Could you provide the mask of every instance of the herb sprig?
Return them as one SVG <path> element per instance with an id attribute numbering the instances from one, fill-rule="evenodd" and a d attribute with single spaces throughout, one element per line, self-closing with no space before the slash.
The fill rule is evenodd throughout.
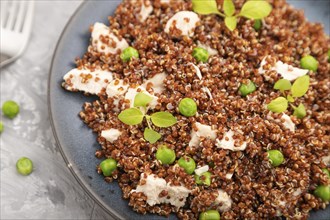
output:
<path id="1" fill-rule="evenodd" d="M 151 122 L 155 126 L 162 128 L 170 127 L 175 124 L 177 120 L 171 113 L 162 111 L 154 113 L 150 115 L 146 115 L 147 109 L 147 105 L 152 101 L 152 97 L 142 92 L 140 92 L 135 96 L 134 101 L 134 107 L 125 110 L 121 112 L 118 116 L 119 120 L 128 125 L 137 125 L 143 122 L 144 117 L 147 122 L 148 128 L 145 128 L 144 133 L 144 139 L 152 144 L 156 142 L 161 138 L 161 134 L 152 129 Z"/>
<path id="2" fill-rule="evenodd" d="M 267 2 L 263 0 L 248 1 L 244 4 L 239 13 L 235 15 L 235 10 L 236 12 L 235 6 L 231 0 L 224 0 L 223 4 L 222 9 L 224 13 L 219 11 L 217 5 L 216 0 L 192 0 L 193 10 L 197 13 L 202 15 L 215 14 L 219 15 L 225 19 L 225 24 L 228 29 L 232 31 L 236 29 L 238 17 L 244 17 L 250 19 L 262 19 L 268 16 L 272 10 L 272 6 Z"/>
<path id="3" fill-rule="evenodd" d="M 281 79 L 276 82 L 273 89 L 280 90 L 284 97 L 279 97 L 271 101 L 267 106 L 268 109 L 273 112 L 278 113 L 284 112 L 288 107 L 290 103 L 290 105 L 293 109 L 294 110 L 293 115 L 297 117 L 298 118 L 302 118 L 306 116 L 306 112 L 305 107 L 304 105 L 300 103 L 297 107 L 292 104 L 295 100 L 295 98 L 301 97 L 305 95 L 307 93 L 309 86 L 310 81 L 310 77 L 307 75 L 303 75 L 305 76 L 298 77 L 292 85 L 289 80 L 283 79 Z"/>

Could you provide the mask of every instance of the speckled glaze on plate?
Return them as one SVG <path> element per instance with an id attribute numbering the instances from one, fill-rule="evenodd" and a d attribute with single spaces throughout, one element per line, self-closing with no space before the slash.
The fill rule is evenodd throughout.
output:
<path id="1" fill-rule="evenodd" d="M 128 200 L 123 200 L 121 190 L 116 182 L 110 183 L 106 183 L 101 175 L 97 174 L 95 167 L 101 162 L 94 155 L 99 146 L 96 140 L 97 136 L 79 118 L 78 114 L 82 109 L 83 102 L 95 100 L 98 97 L 87 97 L 80 93 L 74 93 L 65 91 L 61 86 L 63 75 L 75 67 L 74 60 L 77 56 L 81 56 L 86 52 L 89 41 L 90 35 L 88 30 L 90 25 L 96 22 L 101 22 L 108 24 L 107 17 L 113 13 L 117 6 L 122 1 L 118 0 L 107 1 L 86 1 L 81 5 L 70 19 L 59 40 L 53 59 L 49 78 L 48 95 L 49 109 L 53 130 L 58 146 L 67 165 L 74 176 L 90 196 L 114 218 L 119 219 L 132 219 L 136 220 L 141 219 L 147 220 L 168 219 L 178 219 L 173 214 L 168 218 L 150 214 L 146 215 L 141 215 L 135 212 L 128 205 Z M 330 2 L 326 0 L 317 0 L 297 1 L 288 1 L 294 6 L 305 10 L 306 17 L 311 21 L 323 22 L 326 33 L 329 34 L 330 24 L 330 13 L 329 15 Z M 320 210 L 316 212 L 312 212 L 310 219 L 314 220 L 329 219 L 330 213 L 330 206 L 325 210 Z"/>

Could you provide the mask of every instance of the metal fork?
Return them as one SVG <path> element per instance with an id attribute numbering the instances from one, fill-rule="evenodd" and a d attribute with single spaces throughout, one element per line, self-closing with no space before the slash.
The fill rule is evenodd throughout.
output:
<path id="1" fill-rule="evenodd" d="M 28 42 L 32 27 L 32 23 L 34 10 L 34 0 L 22 1 L 13 0 L 9 1 L 0 0 L 1 12 L 1 21 L 0 44 L 0 67 L 12 62 L 18 58 L 23 52 Z"/>

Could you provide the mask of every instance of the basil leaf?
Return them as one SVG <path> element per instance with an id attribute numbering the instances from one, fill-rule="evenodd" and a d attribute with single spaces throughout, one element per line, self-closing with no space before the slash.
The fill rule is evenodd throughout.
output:
<path id="1" fill-rule="evenodd" d="M 151 143 L 152 144 L 158 141 L 161 137 L 161 135 L 157 132 L 149 128 L 146 128 L 144 131 L 144 139 Z"/>
<path id="2" fill-rule="evenodd" d="M 154 99 L 150 96 L 142 92 L 138 93 L 135 97 L 134 102 L 134 107 L 144 107 Z"/>
<path id="3" fill-rule="evenodd" d="M 295 81 L 292 86 L 291 91 L 293 97 L 301 97 L 305 95 L 308 90 L 310 79 L 311 78 L 307 75 L 303 75 L 305 76 L 298 77 Z"/>
<path id="4" fill-rule="evenodd" d="M 119 120 L 128 125 L 136 125 L 142 122 L 144 116 L 142 112 L 139 109 L 135 108 L 131 108 L 123 111 L 118 115 Z"/>
<path id="5" fill-rule="evenodd" d="M 158 112 L 151 115 L 151 120 L 153 124 L 159 127 L 169 127 L 173 125 L 178 121 L 176 119 L 171 113 L 167 112 Z"/>
<path id="6" fill-rule="evenodd" d="M 289 102 L 294 102 L 294 98 L 290 95 L 289 96 L 288 94 L 287 99 Z"/>
<path id="7" fill-rule="evenodd" d="M 211 14 L 216 13 L 214 14 L 219 14 L 219 12 L 217 8 L 217 5 L 216 0 L 192 0 L 193 7 L 193 11 L 199 14 L 204 15 Z"/>
<path id="8" fill-rule="evenodd" d="M 235 12 L 235 6 L 232 1 L 233 0 L 224 0 L 223 7 L 224 12 L 226 16 L 232 16 Z"/>
<path id="9" fill-rule="evenodd" d="M 281 79 L 277 81 L 274 86 L 274 89 L 279 90 L 282 92 L 286 90 L 290 90 L 291 88 L 291 82 L 289 80 L 285 79 Z"/>
<path id="10" fill-rule="evenodd" d="M 236 28 L 237 24 L 237 18 L 235 17 L 225 17 L 225 24 L 227 28 L 231 31 L 232 31 Z"/>
<path id="11" fill-rule="evenodd" d="M 239 15 L 251 19 L 261 19 L 267 17 L 270 13 L 272 9 L 272 6 L 267 2 L 263 0 L 254 0 L 250 1 L 247 1 L 243 6 Z"/>
<path id="12" fill-rule="evenodd" d="M 306 112 L 305 107 L 303 104 L 299 104 L 299 106 L 294 109 L 294 111 L 293 115 L 300 119 L 304 118 L 306 116 Z"/>
<path id="13" fill-rule="evenodd" d="M 270 102 L 267 106 L 268 110 L 273 111 L 271 112 L 279 113 L 283 112 L 287 109 L 288 105 L 288 101 L 283 97 L 279 97 L 275 99 Z"/>

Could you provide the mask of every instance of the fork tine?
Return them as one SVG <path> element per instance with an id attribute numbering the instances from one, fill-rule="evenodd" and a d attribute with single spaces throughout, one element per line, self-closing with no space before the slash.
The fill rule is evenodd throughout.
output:
<path id="1" fill-rule="evenodd" d="M 25 7 L 26 9 L 26 3 L 25 1 L 21 1 L 19 5 L 19 9 L 16 21 L 14 27 L 14 31 L 19 32 L 22 30 L 22 24 L 24 23 L 26 10 Z"/>
<path id="2" fill-rule="evenodd" d="M 10 29 L 12 29 L 13 25 L 14 24 L 17 12 L 17 9 L 18 3 L 19 2 L 15 1 L 10 2 L 12 3 L 10 7 L 9 16 L 8 20 L 6 24 L 5 28 Z"/>
<path id="3" fill-rule="evenodd" d="M 28 1 L 28 2 L 26 14 L 24 19 L 24 23 L 22 29 L 22 33 L 27 32 L 29 32 L 31 28 L 32 24 L 33 15 L 34 11 L 34 4 L 35 4 L 34 0 L 32 0 Z"/>
<path id="4" fill-rule="evenodd" d="M 1 27 L 3 27 L 4 29 L 8 16 L 8 1 L 2 1 L 0 2 L 1 8 Z"/>

